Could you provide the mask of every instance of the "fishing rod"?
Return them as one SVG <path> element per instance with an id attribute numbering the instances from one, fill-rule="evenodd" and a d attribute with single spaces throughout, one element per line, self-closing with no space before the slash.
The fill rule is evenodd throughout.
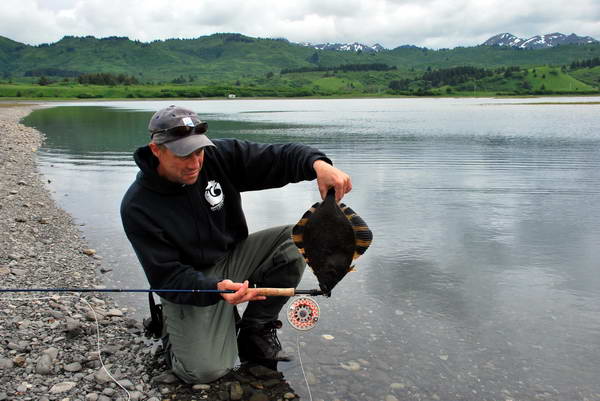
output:
<path id="1" fill-rule="evenodd" d="M 117 288 L 0 288 L 0 293 L 20 293 L 43 292 L 55 292 L 92 293 L 96 292 L 101 293 L 147 293 L 151 292 L 159 294 L 162 293 L 215 293 L 222 294 L 235 293 L 235 290 L 201 289 L 139 289 Z M 293 288 L 257 288 L 249 287 L 256 291 L 258 295 L 269 296 L 283 296 L 308 295 L 313 296 L 324 295 L 323 291 L 315 289 L 309 290 L 300 290 Z"/>

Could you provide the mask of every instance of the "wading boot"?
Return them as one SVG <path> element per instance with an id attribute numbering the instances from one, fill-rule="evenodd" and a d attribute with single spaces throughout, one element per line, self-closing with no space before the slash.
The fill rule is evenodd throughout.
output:
<path id="1" fill-rule="evenodd" d="M 276 333 L 276 330 L 282 327 L 282 321 L 276 320 L 263 325 L 242 327 L 237 338 L 239 358 L 242 363 L 249 362 L 257 363 L 275 370 L 278 361 L 291 361 L 290 357 L 282 351 L 282 348 Z"/>

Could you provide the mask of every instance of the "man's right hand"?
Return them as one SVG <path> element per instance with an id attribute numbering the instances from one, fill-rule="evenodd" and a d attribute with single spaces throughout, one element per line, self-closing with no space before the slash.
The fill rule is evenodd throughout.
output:
<path id="1" fill-rule="evenodd" d="M 236 293 L 222 293 L 221 295 L 225 300 L 227 302 L 233 305 L 251 301 L 264 300 L 266 299 L 266 297 L 258 294 L 254 288 L 249 288 L 249 284 L 248 279 L 242 283 L 235 283 L 228 279 L 226 279 L 217 283 L 217 290 L 234 290 Z"/>

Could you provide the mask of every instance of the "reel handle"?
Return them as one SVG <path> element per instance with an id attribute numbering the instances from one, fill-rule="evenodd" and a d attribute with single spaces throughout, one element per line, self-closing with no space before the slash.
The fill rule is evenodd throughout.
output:
<path id="1" fill-rule="evenodd" d="M 253 288 L 259 295 L 268 296 L 283 296 L 290 297 L 298 295 L 308 295 L 312 296 L 325 295 L 327 296 L 323 291 L 318 289 L 304 290 L 300 290 L 293 288 Z"/>
<path id="2" fill-rule="evenodd" d="M 268 296 L 285 296 L 290 297 L 295 295 L 295 288 L 256 288 L 252 289 L 255 290 L 259 295 Z"/>

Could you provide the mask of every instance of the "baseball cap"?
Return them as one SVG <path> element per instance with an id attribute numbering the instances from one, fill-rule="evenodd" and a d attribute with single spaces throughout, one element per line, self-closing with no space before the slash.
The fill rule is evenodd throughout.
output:
<path id="1" fill-rule="evenodd" d="M 201 121 L 196 113 L 188 109 L 172 105 L 156 112 L 150 120 L 148 127 L 153 142 L 159 145 L 163 144 L 177 156 L 186 156 L 199 149 L 208 146 L 216 146 L 205 134 L 208 128 L 208 124 Z"/>

